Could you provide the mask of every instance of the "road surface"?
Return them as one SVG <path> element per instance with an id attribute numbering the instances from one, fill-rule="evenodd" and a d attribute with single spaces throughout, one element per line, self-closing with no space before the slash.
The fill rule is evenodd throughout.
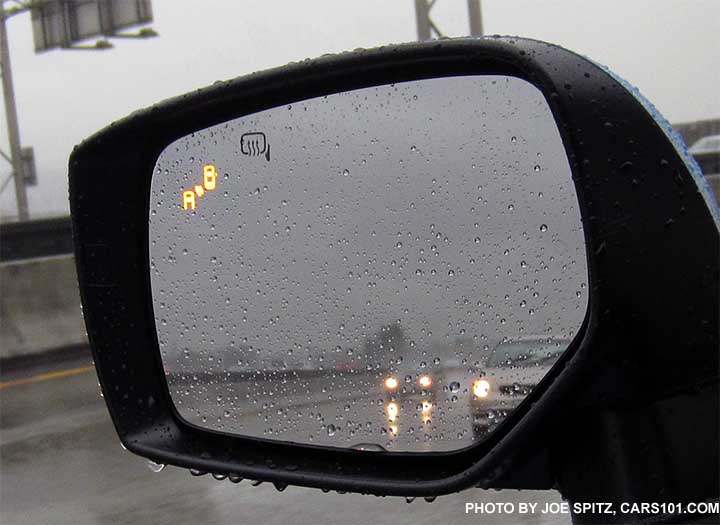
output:
<path id="1" fill-rule="evenodd" d="M 349 494 L 322 493 L 318 490 L 290 487 L 280 494 L 268 483 L 254 488 L 246 481 L 236 485 L 207 476 L 193 477 L 184 469 L 168 467 L 158 473 L 151 472 L 145 460 L 122 449 L 100 396 L 96 377 L 88 355 L 83 353 L 51 363 L 36 363 L 3 370 L 0 379 L 0 522 L 5 525 L 50 523 L 191 524 L 204 523 L 320 524 L 341 523 L 348 524 L 403 523 L 424 524 L 475 523 L 568 524 L 569 515 L 534 514 L 486 515 L 465 514 L 465 502 L 538 502 L 561 502 L 559 493 L 550 491 L 484 491 L 477 489 L 439 498 L 431 504 L 419 499 L 408 505 L 403 498 L 381 498 Z"/>

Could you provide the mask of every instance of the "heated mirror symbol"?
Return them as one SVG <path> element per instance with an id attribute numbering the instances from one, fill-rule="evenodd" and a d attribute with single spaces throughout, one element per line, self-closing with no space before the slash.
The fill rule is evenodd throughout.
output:
<path id="1" fill-rule="evenodd" d="M 265 134 L 261 132 L 250 132 L 242 134 L 240 144 L 241 153 L 250 156 L 258 156 L 263 154 L 268 162 L 270 159 L 270 148 Z"/>

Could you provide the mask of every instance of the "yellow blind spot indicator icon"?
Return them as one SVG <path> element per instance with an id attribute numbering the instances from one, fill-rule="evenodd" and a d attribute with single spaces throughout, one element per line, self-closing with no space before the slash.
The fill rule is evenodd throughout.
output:
<path id="1" fill-rule="evenodd" d="M 194 185 L 192 190 L 183 190 L 182 194 L 183 210 L 196 210 L 197 198 L 201 198 L 206 192 L 215 190 L 217 185 L 217 168 L 212 164 L 208 164 L 203 167 L 203 183 Z"/>
<path id="2" fill-rule="evenodd" d="M 190 209 L 193 210 L 196 208 L 196 204 L 195 193 L 192 191 L 183 191 L 183 209 L 186 210 Z"/>
<path id="3" fill-rule="evenodd" d="M 210 164 L 204 166 L 204 171 L 203 169 L 204 177 L 204 186 L 205 190 L 210 191 L 215 190 L 216 186 L 217 178 L 217 171 L 214 165 Z"/>

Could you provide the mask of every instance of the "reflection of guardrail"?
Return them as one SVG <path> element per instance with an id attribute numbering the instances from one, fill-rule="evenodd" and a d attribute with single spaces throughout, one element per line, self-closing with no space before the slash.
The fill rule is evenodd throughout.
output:
<path id="1" fill-rule="evenodd" d="M 218 372 L 198 371 L 167 374 L 168 384 L 181 385 L 203 383 L 234 383 L 257 382 L 267 382 L 291 379 L 334 378 L 339 375 L 346 376 L 351 375 L 358 376 L 363 375 L 374 376 L 378 373 L 371 374 L 363 370 L 345 371 L 310 369 L 286 369 L 282 370 L 237 371 Z"/>

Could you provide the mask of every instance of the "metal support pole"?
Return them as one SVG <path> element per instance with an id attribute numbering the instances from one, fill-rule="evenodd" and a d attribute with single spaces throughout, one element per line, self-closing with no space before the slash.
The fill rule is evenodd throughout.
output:
<path id="1" fill-rule="evenodd" d="M 431 32 L 430 17 L 429 15 L 431 6 L 428 4 L 428 0 L 415 0 L 415 5 L 418 40 L 421 41 L 426 41 L 431 39 Z"/>
<path id="2" fill-rule="evenodd" d="M 483 36 L 483 26 L 481 8 L 481 0 L 467 0 L 470 31 L 470 35 L 475 36 Z"/>
<path id="3" fill-rule="evenodd" d="M 7 33 L 6 28 L 6 16 L 2 0 L 0 0 L 0 69 L 2 77 L 2 83 L 10 149 L 10 154 L 12 165 L 12 175 L 14 179 L 18 216 L 19 220 L 24 221 L 29 219 L 29 210 L 24 177 L 17 112 L 16 108 Z"/>

